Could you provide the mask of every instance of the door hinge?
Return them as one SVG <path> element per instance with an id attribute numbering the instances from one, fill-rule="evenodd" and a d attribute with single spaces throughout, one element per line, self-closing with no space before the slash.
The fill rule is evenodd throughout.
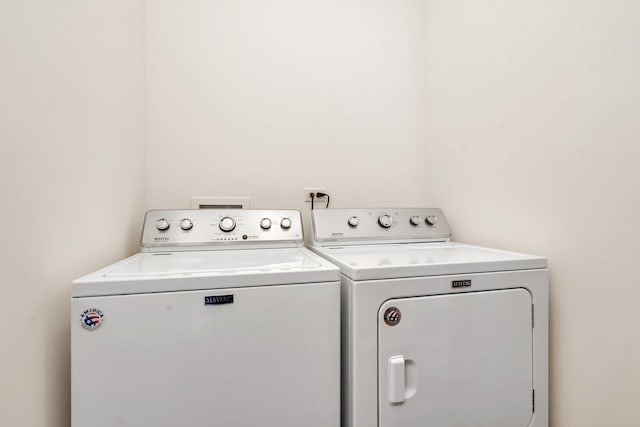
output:
<path id="1" fill-rule="evenodd" d="M 533 329 L 534 327 L 535 321 L 535 317 L 534 312 L 535 314 L 534 305 L 533 303 L 531 306 L 531 324 Z"/>
<path id="2" fill-rule="evenodd" d="M 532 392 L 532 412 L 535 412 L 535 389 L 533 389 Z"/>

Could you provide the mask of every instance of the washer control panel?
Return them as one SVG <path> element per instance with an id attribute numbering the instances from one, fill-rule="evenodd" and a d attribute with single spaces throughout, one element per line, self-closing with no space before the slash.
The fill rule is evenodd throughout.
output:
<path id="1" fill-rule="evenodd" d="M 331 209 L 315 210 L 311 212 L 312 224 L 312 236 L 311 243 L 316 246 L 376 243 L 393 243 L 445 241 L 451 237 L 451 233 L 443 212 L 436 208 L 378 208 L 376 209 Z"/>
<path id="2" fill-rule="evenodd" d="M 178 250 L 231 249 L 228 246 L 250 248 L 275 247 L 303 247 L 303 231 L 300 211 L 293 210 L 256 210 L 234 209 L 201 209 L 199 210 L 151 210 L 146 213 L 141 239 L 142 251 L 155 252 Z"/>

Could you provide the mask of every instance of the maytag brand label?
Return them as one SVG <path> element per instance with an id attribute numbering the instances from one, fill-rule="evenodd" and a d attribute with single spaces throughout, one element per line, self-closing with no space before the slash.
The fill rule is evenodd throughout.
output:
<path id="1" fill-rule="evenodd" d="M 459 288 L 470 287 L 471 285 L 471 280 L 459 280 L 455 281 L 452 281 L 452 287 L 455 288 Z"/>
<path id="2" fill-rule="evenodd" d="M 217 296 L 206 296 L 204 297 L 204 301 L 205 305 L 213 305 L 230 304 L 234 303 L 234 295 L 219 295 Z"/>

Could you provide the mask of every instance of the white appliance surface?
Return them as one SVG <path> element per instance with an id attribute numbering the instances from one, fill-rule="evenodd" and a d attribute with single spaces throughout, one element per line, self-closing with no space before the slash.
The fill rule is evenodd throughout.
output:
<path id="1" fill-rule="evenodd" d="M 440 242 L 436 243 L 418 243 L 375 245 L 316 247 L 312 249 L 340 267 L 343 273 L 354 280 L 364 280 L 427 276 L 447 274 L 469 273 L 546 268 L 546 258 L 542 257 L 498 250 L 451 242 Z"/>
<path id="2" fill-rule="evenodd" d="M 76 280 L 73 284 L 73 296 L 119 295 L 152 292 L 163 292 L 208 289 L 220 287 L 236 287 L 259 286 L 307 282 L 311 283 L 336 280 L 337 267 L 305 248 L 276 248 L 274 249 L 254 249 L 207 251 L 161 252 L 155 253 L 141 252 L 122 261 Z"/>
<path id="3" fill-rule="evenodd" d="M 225 426 L 242 427 L 265 425 L 300 425 L 316 427 L 339 426 L 339 283 L 330 282 L 310 285 L 306 283 L 291 285 L 76 298 L 71 301 L 72 336 L 72 426 L 127 427 Z M 81 326 L 81 314 L 94 307 L 103 315 L 100 328 L 89 332 Z M 206 298 L 223 298 L 233 296 L 233 304 L 205 305 Z"/>
<path id="4" fill-rule="evenodd" d="M 342 324 L 342 373 L 343 427 L 399 427 L 548 427 L 548 275 L 546 258 L 452 242 L 450 228 L 442 210 L 429 208 L 372 208 L 368 209 L 332 209 L 312 211 L 312 250 L 341 268 Z"/>
<path id="5" fill-rule="evenodd" d="M 397 299 L 386 301 L 379 310 L 379 405 L 381 426 L 408 426 L 431 425 L 442 427 L 470 426 L 483 427 L 501 427 L 528 426 L 532 418 L 533 363 L 532 304 L 531 294 L 524 288 Z M 403 318 L 395 327 L 388 327 L 382 318 L 390 306 L 400 311 Z"/>
<path id="6" fill-rule="evenodd" d="M 74 281 L 71 302 L 71 427 L 207 427 L 211 426 L 250 427 L 263 425 L 321 427 L 339 427 L 340 421 L 340 270 L 324 259 L 302 247 L 302 225 L 299 211 L 248 211 L 211 209 L 196 211 L 149 211 L 145 218 L 140 253 Z"/>

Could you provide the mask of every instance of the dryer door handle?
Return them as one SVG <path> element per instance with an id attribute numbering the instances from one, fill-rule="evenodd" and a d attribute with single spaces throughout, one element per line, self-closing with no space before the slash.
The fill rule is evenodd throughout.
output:
<path id="1" fill-rule="evenodd" d="M 388 402 L 393 405 L 402 404 L 405 400 L 405 360 L 403 355 L 399 355 L 397 356 L 392 356 L 388 361 Z"/>
<path id="2" fill-rule="evenodd" d="M 389 357 L 388 364 L 388 402 L 392 405 L 398 405 L 403 403 L 408 399 L 414 396 L 417 390 L 417 369 L 415 361 L 410 359 L 406 359 L 403 355 Z"/>

